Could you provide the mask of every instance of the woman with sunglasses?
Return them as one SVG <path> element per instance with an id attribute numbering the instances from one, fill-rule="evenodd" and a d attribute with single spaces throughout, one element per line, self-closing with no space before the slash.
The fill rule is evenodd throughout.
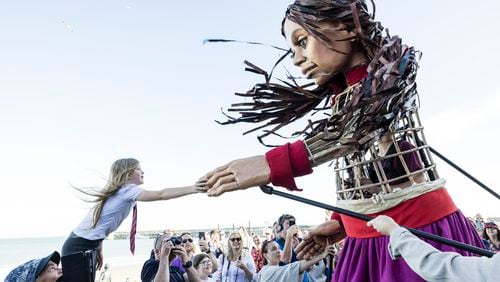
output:
<path id="1" fill-rule="evenodd" d="M 253 259 L 249 253 L 244 251 L 242 238 L 239 232 L 236 231 L 231 233 L 228 239 L 227 252 L 219 257 L 219 266 L 214 276 L 217 281 L 224 282 L 228 281 L 237 282 L 254 281 L 256 274 L 256 268 Z"/>

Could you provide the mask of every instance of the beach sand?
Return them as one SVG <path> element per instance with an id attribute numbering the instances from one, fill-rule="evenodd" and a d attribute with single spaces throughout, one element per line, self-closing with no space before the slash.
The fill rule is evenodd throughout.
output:
<path id="1" fill-rule="evenodd" d="M 115 266 L 110 266 L 108 270 L 110 275 L 111 279 L 112 282 L 141 282 L 140 275 L 141 270 L 142 268 L 142 264 L 137 264 L 137 265 Z M 100 276 L 102 271 L 98 271 L 96 275 L 96 281 L 99 281 Z M 106 282 L 105 280 L 101 282 Z"/>

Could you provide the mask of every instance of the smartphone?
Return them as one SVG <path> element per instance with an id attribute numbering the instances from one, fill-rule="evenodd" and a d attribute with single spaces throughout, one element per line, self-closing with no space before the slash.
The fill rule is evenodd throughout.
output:
<path id="1" fill-rule="evenodd" d="M 288 221 L 290 227 L 291 226 L 296 224 L 295 220 L 292 219 Z"/>
<path id="2" fill-rule="evenodd" d="M 198 235 L 198 239 L 206 240 L 205 236 L 205 232 L 199 232 Z"/>

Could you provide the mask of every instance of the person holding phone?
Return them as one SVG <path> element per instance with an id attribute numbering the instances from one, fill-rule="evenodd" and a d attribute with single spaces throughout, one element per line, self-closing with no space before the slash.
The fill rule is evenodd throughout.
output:
<path id="1" fill-rule="evenodd" d="M 154 250 L 150 259 L 145 262 L 141 271 L 141 281 L 144 282 L 166 282 L 164 281 L 175 282 L 200 281 L 196 270 L 192 266 L 192 262 L 185 249 L 182 245 L 182 238 L 179 236 L 172 237 L 168 234 L 159 235 L 156 238 L 154 244 Z M 180 259 L 182 263 L 184 271 L 178 267 L 170 264 L 176 258 Z"/>
<path id="2" fill-rule="evenodd" d="M 296 220 L 294 216 L 289 214 L 284 214 L 279 217 L 277 224 L 277 237 L 275 240 L 279 247 L 282 252 L 280 258 L 283 265 L 287 264 L 294 263 L 299 260 L 296 253 L 294 249 L 296 248 L 301 241 L 299 234 L 300 230 L 296 224 Z M 305 271 L 301 277 L 303 282 L 308 282 L 313 277 L 321 277 L 323 271 L 325 267 L 324 263 L 320 263 L 319 265 L 313 266 Z"/>
<path id="3" fill-rule="evenodd" d="M 298 238 L 298 234 L 299 230 L 295 222 L 295 216 L 288 214 L 284 214 L 279 217 L 277 222 L 278 224 L 276 229 L 277 233 L 277 236 L 275 240 L 278 244 L 283 252 L 281 259 L 282 263 L 286 264 L 297 261 L 297 255 L 293 249 L 300 243 Z"/>
<path id="4" fill-rule="evenodd" d="M 197 248 L 197 246 L 194 242 L 192 235 L 188 232 L 185 232 L 180 235 L 180 244 L 185 250 L 190 260 L 194 257 L 195 254 L 199 252 Z M 176 257 L 171 263 L 172 266 L 176 266 L 184 272 L 186 272 L 182 259 L 180 257 Z"/>

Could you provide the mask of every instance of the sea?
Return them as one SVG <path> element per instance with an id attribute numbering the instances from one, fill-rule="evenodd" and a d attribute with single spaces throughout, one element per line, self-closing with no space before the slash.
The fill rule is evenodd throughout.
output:
<path id="1" fill-rule="evenodd" d="M 55 251 L 60 251 L 64 242 L 67 237 L 48 237 L 44 238 L 30 238 L 8 239 L 0 239 L 0 281 L 4 279 L 11 270 L 19 265 L 32 259 L 45 257 Z M 108 263 L 111 266 L 124 266 L 142 264 L 147 260 L 153 247 L 154 239 L 148 239 L 136 238 L 136 246 L 135 255 L 132 255 L 129 249 L 129 240 L 105 240 L 103 243 L 103 248 L 104 264 Z"/>

